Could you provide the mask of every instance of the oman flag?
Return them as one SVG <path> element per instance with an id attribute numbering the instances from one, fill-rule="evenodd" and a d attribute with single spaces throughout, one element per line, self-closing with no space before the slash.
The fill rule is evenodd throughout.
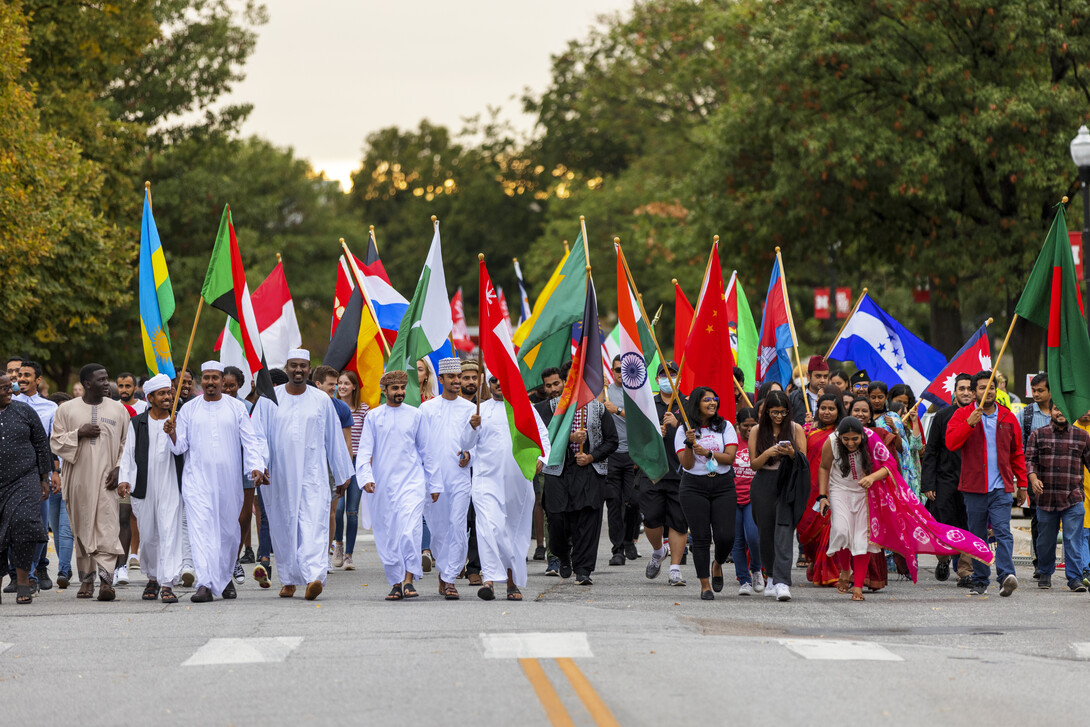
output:
<path id="1" fill-rule="evenodd" d="M 469 352 L 473 351 L 475 347 L 468 333 L 468 328 L 464 312 L 464 304 L 462 288 L 459 286 L 451 302 L 452 332 L 452 339 L 455 348 L 465 352 Z"/>
<path id="2" fill-rule="evenodd" d="M 201 293 L 203 301 L 226 313 L 239 324 L 239 341 L 246 360 L 243 371 L 256 381 L 259 394 L 276 402 L 273 385 L 266 365 L 257 321 L 251 299 L 231 218 L 230 205 L 225 205 L 216 239 Z"/>
<path id="3" fill-rule="evenodd" d="M 734 358 L 731 346 L 729 322 L 725 299 L 722 271 L 719 259 L 718 243 L 714 241 L 702 291 L 696 307 L 694 322 L 685 346 L 682 368 L 690 370 L 694 387 L 705 386 L 712 388 L 720 399 L 718 414 L 730 423 L 735 420 Z"/>
<path id="4" fill-rule="evenodd" d="M 1070 423 L 1090 411 L 1090 337 L 1077 278 L 1062 204 L 1058 209 L 1042 250 L 1031 272 L 1025 288 L 1015 309 L 1015 314 L 1047 330 L 1046 368 L 1052 400 L 1061 410 Z"/>
<path id="5" fill-rule="evenodd" d="M 987 332 L 987 325 L 982 325 L 951 359 L 942 371 L 936 375 L 929 386 L 920 394 L 921 398 L 943 407 L 950 405 L 953 401 L 956 378 L 961 374 L 974 374 L 983 370 L 990 370 L 992 366 L 989 342 Z"/>
<path id="6" fill-rule="evenodd" d="M 632 460 L 653 482 L 657 482 L 668 470 L 664 441 L 659 429 L 658 416 L 644 352 L 644 342 L 652 337 L 642 316 L 628 281 L 619 244 L 617 248 L 618 314 L 619 351 L 621 372 L 619 383 L 623 390 L 623 404 L 629 451 Z"/>
<path id="7" fill-rule="evenodd" d="M 513 456 L 525 478 L 531 481 L 536 473 L 537 461 L 544 451 L 535 415 L 522 379 L 519 364 L 516 358 L 509 328 L 501 310 L 497 296 L 482 256 L 479 267 L 480 343 L 485 367 L 500 383 L 511 436 Z"/>

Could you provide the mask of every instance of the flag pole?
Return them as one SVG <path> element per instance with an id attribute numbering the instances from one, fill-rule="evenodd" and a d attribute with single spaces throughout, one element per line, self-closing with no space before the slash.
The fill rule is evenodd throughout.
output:
<path id="1" fill-rule="evenodd" d="M 377 240 L 375 236 L 375 226 L 370 224 L 369 229 L 369 237 L 371 242 L 374 242 L 376 251 L 376 254 L 378 250 L 377 245 Z"/>
<path id="2" fill-rule="evenodd" d="M 193 342 L 204 300 L 202 295 L 199 299 L 198 307 L 194 319 L 188 344 L 181 371 L 176 373 L 179 382 L 175 392 L 175 395 L 171 410 L 171 420 L 173 421 L 179 403 L 181 386 L 184 380 L 185 373 L 191 353 Z"/>
<path id="3" fill-rule="evenodd" d="M 696 321 L 697 310 L 701 299 L 698 294 L 697 308 L 694 308 L 693 317 L 690 323 L 690 330 L 687 332 L 686 341 L 691 334 Z M 705 275 L 702 280 L 701 293 L 705 290 L 711 266 L 711 254 L 706 267 Z M 680 382 L 680 375 L 683 370 L 685 359 L 685 353 L 683 350 L 677 377 Z M 717 249 L 717 244 L 719 240 L 719 235 L 713 235 L 713 249 Z M 679 392 L 675 389 L 673 396 L 677 398 L 680 407 L 680 401 Z M 677 282 L 676 278 L 672 280 L 675 288 L 676 293 Z"/>
<path id="4" fill-rule="evenodd" d="M 839 340 L 848 323 L 857 311 L 863 299 L 867 294 L 868 288 L 864 287 L 847 317 L 846 317 L 833 341 L 824 357 L 827 361 L 832 352 Z M 781 268 L 781 276 L 782 274 L 782 266 Z"/>
<path id="5" fill-rule="evenodd" d="M 483 336 L 481 324 L 481 312 L 484 308 L 479 305 L 478 326 L 479 330 L 478 351 L 478 387 L 476 401 L 476 413 L 478 417 L 480 413 L 480 404 L 482 393 L 480 380 L 484 373 L 483 356 Z M 479 262 L 484 262 L 484 254 L 479 252 L 478 257 Z M 487 378 L 483 385 L 488 385 Z"/>
<path id="6" fill-rule="evenodd" d="M 989 317 L 984 323 L 984 327 L 991 325 L 994 321 L 993 317 Z M 902 418 L 902 422 L 906 421 L 911 413 L 910 409 Z"/>
<path id="7" fill-rule="evenodd" d="M 778 245 L 775 249 L 780 273 L 781 286 L 792 339 L 794 354 L 800 377 L 802 377 L 801 361 L 799 355 L 797 339 L 788 293 L 784 269 L 780 247 Z M 812 414 L 806 389 L 808 384 L 807 380 L 803 378 L 803 399 L 807 414 Z"/>
<path id="8" fill-rule="evenodd" d="M 985 396 L 988 389 L 990 389 L 995 379 L 999 364 L 1006 349 L 1016 323 L 1019 317 L 1018 314 L 1014 314 L 1011 320 L 1010 326 L 1005 337 L 998 356 L 993 364 L 987 387 L 985 390 Z M 983 398 L 977 408 L 982 409 Z"/>
<path id="9" fill-rule="evenodd" d="M 361 294 L 369 309 L 378 329 L 378 333 L 377 337 L 382 341 L 383 348 L 385 351 L 387 360 L 390 360 L 391 352 L 382 329 L 379 324 L 377 314 L 362 282 L 363 276 L 356 265 L 354 257 L 350 251 L 343 237 L 339 240 L 350 269 L 360 290 Z"/>
<path id="10" fill-rule="evenodd" d="M 649 327 L 662 367 L 670 381 L 672 390 L 671 403 L 677 398 L 680 412 L 685 423 L 687 430 L 692 428 L 685 411 L 680 402 L 675 378 L 671 373 L 665 357 L 662 351 L 653 328 Z M 649 320 L 643 305 L 642 300 L 637 288 L 620 244 L 620 237 L 615 237 L 614 242 L 629 284 L 635 296 L 641 315 L 645 320 Z"/>
<path id="11" fill-rule="evenodd" d="M 657 323 L 660 317 L 664 307 L 664 305 L 660 305 L 660 306 L 651 322 L 650 327 L 653 328 Z"/>
<path id="12" fill-rule="evenodd" d="M 278 264 L 282 264 L 282 257 L 280 252 L 276 252 L 276 256 Z"/>

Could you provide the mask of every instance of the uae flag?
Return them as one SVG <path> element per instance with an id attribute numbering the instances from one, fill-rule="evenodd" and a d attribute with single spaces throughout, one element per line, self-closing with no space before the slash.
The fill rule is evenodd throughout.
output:
<path id="1" fill-rule="evenodd" d="M 251 299 L 266 362 L 270 368 L 283 368 L 286 364 L 288 351 L 301 346 L 301 336 L 290 291 L 284 273 L 282 263 L 278 261 L 272 272 L 252 294 Z M 241 336 L 241 327 L 235 319 L 229 317 L 215 349 L 220 352 L 220 361 L 225 365 L 232 365 L 247 371 L 247 364 Z M 245 398 L 250 392 L 250 383 L 248 379 L 239 389 L 239 396 Z"/>
<path id="2" fill-rule="evenodd" d="M 619 351 L 621 372 L 619 383 L 623 390 L 623 404 L 629 452 L 634 463 L 654 482 L 659 481 L 668 470 L 664 441 L 659 429 L 658 416 L 644 350 L 655 348 L 647 322 L 643 320 L 636 300 L 629 285 L 619 244 L 617 248 L 618 314 Z"/>
<path id="3" fill-rule="evenodd" d="M 537 460 L 544 452 L 534 412 L 521 375 L 519 364 L 516 358 L 508 324 L 504 317 L 484 261 L 479 261 L 480 343 L 485 367 L 500 383 L 511 436 L 513 455 L 525 479 L 532 480 L 536 472 Z"/>
<path id="4" fill-rule="evenodd" d="M 929 386 L 921 393 L 920 398 L 940 406 L 947 406 L 953 403 L 953 398 L 957 376 L 961 374 L 974 374 L 983 370 L 990 370 L 992 366 L 990 348 L 986 325 L 982 325 L 969 339 L 954 356 L 940 373 L 936 375 Z"/>
<path id="5" fill-rule="evenodd" d="M 273 385 L 266 365 L 257 321 L 249 292 L 233 225 L 229 205 L 225 205 L 216 239 L 201 293 L 203 300 L 210 305 L 224 312 L 239 325 L 239 340 L 245 359 L 245 371 L 256 383 L 258 393 L 276 402 Z"/>
<path id="6" fill-rule="evenodd" d="M 1090 411 L 1090 341 L 1082 298 L 1079 290 L 1063 207 L 1058 204 L 1058 210 L 1041 251 L 1015 309 L 1015 314 L 1047 330 L 1046 368 L 1052 400 L 1061 410 L 1070 423 Z"/>

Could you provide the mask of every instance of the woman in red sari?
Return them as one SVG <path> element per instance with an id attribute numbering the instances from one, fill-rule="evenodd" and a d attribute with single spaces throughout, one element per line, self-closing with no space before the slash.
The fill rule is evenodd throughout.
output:
<path id="1" fill-rule="evenodd" d="M 798 537 L 804 554 L 808 562 L 807 579 L 818 586 L 830 586 L 837 583 L 839 576 L 839 567 L 826 553 L 830 530 L 830 519 L 828 514 L 821 514 L 814 508 L 819 493 L 818 474 L 824 444 L 829 437 L 835 435 L 837 426 L 844 415 L 841 394 L 835 390 L 827 390 L 816 402 L 816 421 L 807 423 L 807 457 L 810 463 L 811 489 L 807 508 L 797 528 Z"/>

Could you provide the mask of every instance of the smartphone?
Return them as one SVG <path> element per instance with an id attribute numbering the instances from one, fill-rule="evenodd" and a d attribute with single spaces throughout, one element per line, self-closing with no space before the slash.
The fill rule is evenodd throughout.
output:
<path id="1" fill-rule="evenodd" d="M 788 440 L 782 440 L 777 443 L 777 446 L 781 447 L 785 447 L 792 446 L 792 442 Z"/>
<path id="2" fill-rule="evenodd" d="M 815 501 L 814 505 L 812 506 L 812 510 L 816 513 L 820 514 L 821 508 L 821 504 L 822 500 L 818 499 L 820 500 Z"/>

